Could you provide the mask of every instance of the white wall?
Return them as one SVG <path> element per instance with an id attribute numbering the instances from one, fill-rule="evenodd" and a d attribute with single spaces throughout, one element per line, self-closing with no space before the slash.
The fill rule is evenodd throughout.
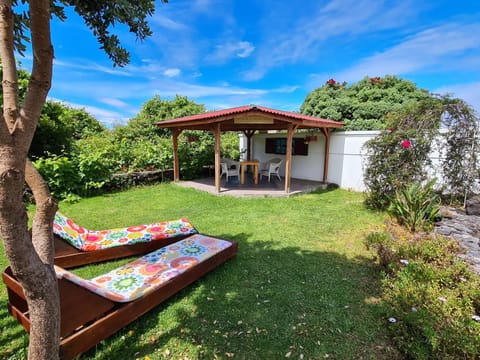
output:
<path id="1" fill-rule="evenodd" d="M 347 131 L 345 132 L 336 132 L 331 135 L 330 145 L 329 170 L 327 180 L 329 182 L 337 184 L 342 188 L 360 191 L 364 191 L 365 187 L 363 183 L 363 167 L 365 156 L 362 146 L 368 141 L 380 133 L 379 131 Z"/>
<path id="2" fill-rule="evenodd" d="M 348 131 L 346 132 L 336 132 L 331 134 L 330 146 L 329 167 L 327 181 L 338 184 L 342 188 L 360 191 L 364 191 L 362 164 L 363 160 L 361 149 L 364 142 L 370 139 L 379 133 L 378 131 Z M 323 181 L 324 156 L 325 138 L 322 133 L 317 133 L 317 140 L 309 143 L 308 156 L 294 155 L 292 158 L 292 177 L 294 178 L 318 181 Z M 265 162 L 271 158 L 277 157 L 285 159 L 285 155 L 269 154 L 265 154 L 265 139 L 268 137 L 284 137 L 286 134 L 266 133 L 261 133 L 255 135 L 252 139 L 252 158 L 257 159 L 261 162 Z M 241 136 L 240 143 L 241 150 L 246 150 L 246 138 Z M 294 138 L 303 138 L 306 136 L 301 134 L 296 134 Z M 284 165 L 280 172 L 284 177 L 285 169 Z"/>
<path id="3" fill-rule="evenodd" d="M 364 192 L 365 188 L 363 182 L 363 169 L 365 157 L 363 146 L 367 141 L 378 135 L 381 131 L 339 131 L 331 134 L 330 143 L 329 165 L 327 182 L 338 184 L 341 188 Z M 325 136 L 318 132 L 316 141 L 309 143 L 308 156 L 293 155 L 292 160 L 292 178 L 303 179 L 315 181 L 323 181 L 323 172 Z M 265 162 L 269 159 L 276 157 L 285 159 L 285 155 L 265 154 L 265 138 L 270 137 L 286 137 L 286 134 L 270 133 L 259 133 L 252 138 L 252 158 L 257 159 L 261 162 Z M 440 137 L 433 145 L 432 153 L 430 157 L 432 161 L 432 168 L 428 169 L 429 173 L 434 176 L 441 182 L 441 159 L 439 149 L 446 145 Z M 247 144 L 246 137 L 240 134 L 240 149 L 245 151 Z M 294 138 L 304 138 L 305 134 L 295 134 Z M 279 173 L 284 177 L 285 169 L 285 164 Z"/>

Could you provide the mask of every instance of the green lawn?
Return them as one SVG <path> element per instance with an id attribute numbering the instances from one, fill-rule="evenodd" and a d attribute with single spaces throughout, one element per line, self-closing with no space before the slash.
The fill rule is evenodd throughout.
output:
<path id="1" fill-rule="evenodd" d="M 369 359 L 396 358 L 397 354 L 391 347 L 385 334 L 387 323 L 378 300 L 380 275 L 362 241 L 365 235 L 382 222 L 383 216 L 366 210 L 362 204 L 363 194 L 337 190 L 303 195 L 290 198 L 241 198 L 219 197 L 170 184 L 162 184 L 83 200 L 76 204 L 60 204 L 61 211 L 86 227 L 93 229 L 110 228 L 186 217 L 203 233 L 234 240 L 239 243 L 239 252 L 236 258 L 226 263 L 82 356 L 86 359 L 283 359 Z M 0 292 L 0 357 L 7 359 L 25 358 L 27 340 L 23 330 L 7 314 L 6 292 L 3 286 Z M 79 271 L 84 276 L 89 276 L 116 266 L 119 262 L 90 266 Z M 7 266 L 3 252 L 0 256 L 0 265 Z"/>

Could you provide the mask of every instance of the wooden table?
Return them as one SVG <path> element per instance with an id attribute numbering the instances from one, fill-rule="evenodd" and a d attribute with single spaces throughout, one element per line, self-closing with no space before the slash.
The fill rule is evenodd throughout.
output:
<path id="1" fill-rule="evenodd" d="M 253 168 L 254 172 L 253 177 L 254 175 L 254 184 L 258 184 L 258 171 L 259 161 L 253 160 L 249 160 L 251 161 L 240 161 L 241 173 L 241 182 L 242 186 L 244 184 L 245 176 L 245 170 L 248 165 L 251 165 Z"/>

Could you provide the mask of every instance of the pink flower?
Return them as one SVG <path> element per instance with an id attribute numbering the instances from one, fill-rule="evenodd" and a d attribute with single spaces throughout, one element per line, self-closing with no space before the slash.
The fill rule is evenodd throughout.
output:
<path id="1" fill-rule="evenodd" d="M 392 133 L 394 130 L 391 126 L 389 129 L 388 127 L 388 132 Z"/>
<path id="2" fill-rule="evenodd" d="M 401 142 L 401 146 L 406 149 L 411 147 L 411 142 L 409 140 L 405 140 Z"/>
<path id="3" fill-rule="evenodd" d="M 327 79 L 326 84 L 331 85 L 335 85 L 336 83 L 336 81 L 332 78 L 328 80 Z"/>

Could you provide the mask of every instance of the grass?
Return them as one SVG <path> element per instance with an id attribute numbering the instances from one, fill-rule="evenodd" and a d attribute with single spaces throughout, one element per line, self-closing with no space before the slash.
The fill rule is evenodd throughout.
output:
<path id="1" fill-rule="evenodd" d="M 117 227 L 186 217 L 203 233 L 239 241 L 239 254 L 234 258 L 83 355 L 81 359 L 278 359 L 283 358 L 302 359 L 389 359 L 399 357 L 388 341 L 385 329 L 387 325 L 379 301 L 380 275 L 362 241 L 365 235 L 382 222 L 383 216 L 364 209 L 362 194 L 338 190 L 308 194 L 289 198 L 241 198 L 219 197 L 169 183 L 81 200 L 75 204 L 60 203 L 61 211 L 86 227 L 96 229 Z M 0 289 L 0 357 L 7 359 L 24 359 L 28 340 L 23 330 L 7 313 L 6 290 Z M 78 270 L 82 276 L 92 276 L 112 268 L 123 261 L 89 266 Z M 3 252 L 0 256 L 0 265 L 7 265 Z"/>

